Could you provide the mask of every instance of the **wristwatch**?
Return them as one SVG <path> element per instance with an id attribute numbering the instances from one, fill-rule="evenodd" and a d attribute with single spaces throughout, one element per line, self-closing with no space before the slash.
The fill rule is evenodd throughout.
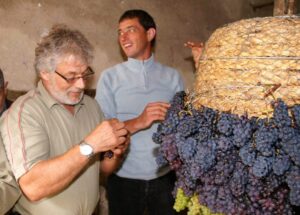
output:
<path id="1" fill-rule="evenodd" d="M 81 154 L 87 157 L 91 157 L 94 153 L 94 151 L 91 145 L 90 145 L 84 141 L 81 141 L 79 145 L 80 151 Z"/>

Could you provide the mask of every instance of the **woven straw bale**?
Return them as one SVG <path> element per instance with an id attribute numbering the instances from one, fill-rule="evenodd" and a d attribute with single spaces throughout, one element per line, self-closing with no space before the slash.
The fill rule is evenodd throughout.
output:
<path id="1" fill-rule="evenodd" d="M 194 90 L 196 97 L 193 103 L 196 108 L 200 108 L 202 105 L 224 111 L 229 111 L 236 114 L 242 115 L 246 113 L 250 116 L 267 117 L 273 111 L 271 103 L 278 98 L 282 99 L 290 106 L 300 103 L 300 18 L 295 16 L 290 17 L 272 17 L 258 18 L 243 20 L 230 24 L 218 29 L 214 32 L 206 43 L 202 55 L 200 59 L 195 81 Z"/>

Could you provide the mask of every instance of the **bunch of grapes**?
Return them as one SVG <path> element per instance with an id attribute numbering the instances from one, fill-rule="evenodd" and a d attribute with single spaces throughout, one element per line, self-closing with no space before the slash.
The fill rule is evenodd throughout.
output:
<path id="1" fill-rule="evenodd" d="M 167 114 L 166 120 L 159 125 L 157 131 L 153 136 L 153 140 L 160 145 L 157 162 L 160 166 L 168 164 L 176 173 L 177 178 L 173 195 L 177 195 L 175 208 L 178 212 L 188 207 L 189 215 L 234 214 L 279 214 L 293 214 L 300 207 L 300 104 L 290 108 L 281 100 L 273 102 L 274 112 L 272 117 L 264 119 L 250 118 L 229 113 L 223 113 L 205 106 L 196 110 L 187 102 L 187 95 L 183 92 L 179 92 L 174 96 Z"/>

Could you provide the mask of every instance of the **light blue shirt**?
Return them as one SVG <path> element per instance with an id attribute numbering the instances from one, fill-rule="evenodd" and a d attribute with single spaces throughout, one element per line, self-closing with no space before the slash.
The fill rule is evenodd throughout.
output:
<path id="1" fill-rule="evenodd" d="M 178 72 L 174 69 L 163 65 L 155 61 L 153 54 L 149 59 L 142 61 L 131 58 L 127 61 L 105 70 L 102 74 L 98 82 L 96 94 L 96 101 L 100 104 L 106 119 L 115 118 L 124 121 L 138 117 L 143 111 L 145 107 L 148 103 L 160 101 L 169 102 L 173 97 L 175 93 L 184 89 L 182 80 Z M 153 133 L 157 131 L 157 123 L 155 123 L 148 129 L 142 130 L 131 136 L 131 141 L 128 154 L 122 166 L 116 173 L 118 176 L 127 178 L 149 180 L 165 175 L 169 170 L 168 166 L 159 170 L 155 160 L 159 145 L 153 142 L 152 137 Z"/>

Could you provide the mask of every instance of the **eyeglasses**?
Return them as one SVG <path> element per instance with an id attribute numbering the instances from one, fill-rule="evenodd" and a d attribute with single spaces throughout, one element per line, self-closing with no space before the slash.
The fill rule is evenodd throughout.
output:
<path id="1" fill-rule="evenodd" d="M 94 72 L 89 66 L 86 71 L 80 76 L 66 77 L 65 76 L 61 74 L 56 71 L 54 72 L 62 78 L 67 82 L 70 84 L 74 84 L 77 80 L 81 79 L 85 80 L 84 81 L 88 79 L 93 75 L 94 75 Z"/>

